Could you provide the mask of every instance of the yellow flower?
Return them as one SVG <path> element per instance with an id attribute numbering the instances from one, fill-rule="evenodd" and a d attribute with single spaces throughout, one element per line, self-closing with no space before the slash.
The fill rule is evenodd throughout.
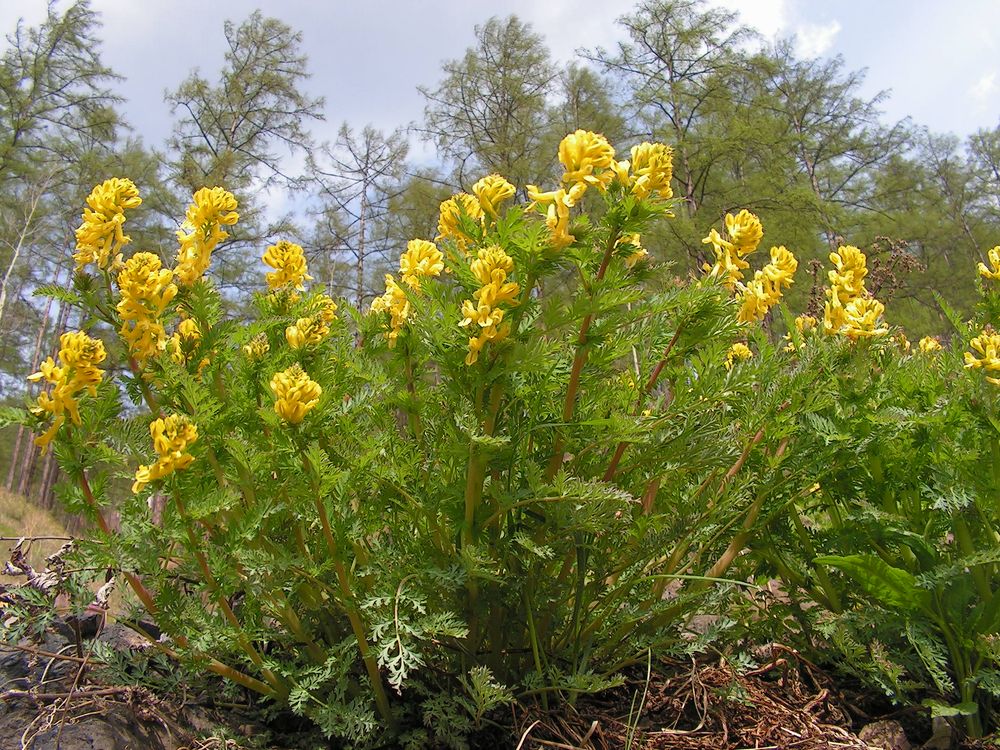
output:
<path id="1" fill-rule="evenodd" d="M 270 349 L 269 343 L 266 334 L 260 333 L 254 336 L 247 344 L 242 347 L 243 352 L 250 360 L 255 362 L 260 361 L 269 353 Z"/>
<path id="2" fill-rule="evenodd" d="M 763 231 L 760 221 L 755 215 L 744 209 L 736 215 L 726 214 L 725 221 L 728 239 L 724 239 L 716 229 L 711 229 L 708 236 L 702 240 L 703 244 L 711 244 L 715 257 L 715 263 L 710 266 L 706 264 L 704 268 L 710 278 L 721 280 L 728 288 L 733 289 L 737 283 L 743 279 L 743 271 L 749 268 L 749 264 L 743 257 L 755 251 L 763 235 Z"/>
<path id="3" fill-rule="evenodd" d="M 478 281 L 484 285 L 495 282 L 502 284 L 513 270 L 514 266 L 512 258 L 500 247 L 495 245 L 479 250 L 477 258 L 472 262 L 470 267 L 473 274 Z"/>
<path id="4" fill-rule="evenodd" d="M 468 344 L 469 351 L 465 359 L 465 365 L 470 366 L 477 362 L 480 353 L 487 342 L 499 342 L 505 339 L 509 334 L 511 329 L 509 324 L 504 324 L 501 326 L 490 326 L 480 329 L 479 335 L 475 337 L 470 337 Z"/>
<path id="5" fill-rule="evenodd" d="M 312 307 L 316 310 L 315 314 L 324 322 L 328 325 L 338 318 L 336 314 L 338 306 L 334 300 L 327 295 L 321 293 L 312 300 Z"/>
<path id="6" fill-rule="evenodd" d="M 536 186 L 532 185 L 526 186 L 528 196 L 535 206 L 542 208 L 542 212 L 546 214 L 546 224 L 550 231 L 550 241 L 557 250 L 572 244 L 575 238 L 569 231 L 570 209 L 578 203 L 586 191 L 586 183 L 581 182 L 572 186 L 568 191 L 563 188 L 547 192 L 540 192 Z"/>
<path id="7" fill-rule="evenodd" d="M 269 246 L 262 257 L 263 262 L 276 270 L 265 275 L 270 290 L 291 289 L 304 291 L 304 281 L 314 278 L 308 275 L 306 261 L 303 249 L 300 245 L 282 240 L 273 245 Z"/>
<path id="8" fill-rule="evenodd" d="M 929 354 L 943 349 L 942 345 L 937 337 L 925 336 L 918 343 L 918 347 L 921 353 Z"/>
<path id="9" fill-rule="evenodd" d="M 799 315 L 794 320 L 794 325 L 800 336 L 817 328 L 818 320 L 814 316 L 808 315 Z M 786 352 L 793 352 L 797 350 L 796 346 L 790 333 L 786 333 L 783 338 L 787 343 L 783 350 Z M 803 340 L 800 344 L 801 348 L 805 348 L 806 344 Z"/>
<path id="10" fill-rule="evenodd" d="M 61 364 L 57 366 L 52 357 L 48 357 L 40 366 L 40 370 L 27 377 L 30 382 L 44 381 L 53 387 L 49 391 L 41 393 L 31 411 L 38 416 L 46 414 L 53 417 L 53 423 L 45 433 L 35 438 L 35 443 L 45 451 L 66 419 L 67 414 L 75 426 L 81 424 L 78 408 L 78 395 L 85 390 L 92 396 L 96 395 L 96 390 L 104 371 L 96 367 L 107 357 L 103 342 L 91 338 L 83 331 L 63 333 L 60 338 L 60 349 L 57 356 Z"/>
<path id="11" fill-rule="evenodd" d="M 230 235 L 221 227 L 234 225 L 238 221 L 237 202 L 232 194 L 220 187 L 199 189 L 194 195 L 192 203 L 187 210 L 186 219 L 176 234 L 180 244 L 175 271 L 177 278 L 182 285 L 189 286 L 195 283 L 208 269 L 212 252 L 220 242 L 226 239 Z"/>
<path id="12" fill-rule="evenodd" d="M 479 222 L 483 219 L 484 211 L 478 200 L 474 196 L 459 192 L 440 204 L 438 226 L 438 234 L 435 241 L 452 240 L 460 250 L 465 251 L 469 243 L 473 238 L 464 231 L 461 225 L 462 216 L 475 222 Z"/>
<path id="13" fill-rule="evenodd" d="M 646 198 L 655 193 L 662 199 L 669 199 L 673 195 L 671 187 L 673 150 L 664 144 L 645 142 L 632 147 L 630 167 L 632 174 L 631 192 L 639 198 Z"/>
<path id="14" fill-rule="evenodd" d="M 988 279 L 996 280 L 1000 280 L 1000 244 L 989 250 L 987 254 L 992 270 L 982 263 L 978 263 L 978 271 L 981 276 Z"/>
<path id="15" fill-rule="evenodd" d="M 499 174 L 491 174 L 481 179 L 473 186 L 472 190 L 483 212 L 497 219 L 499 205 L 515 195 L 515 187 Z"/>
<path id="16" fill-rule="evenodd" d="M 421 278 L 439 276 L 444 267 L 443 255 L 434 244 L 425 240 L 415 239 L 408 242 L 406 251 L 401 255 L 399 269 L 402 281 L 413 289 L 419 289 Z"/>
<path id="17" fill-rule="evenodd" d="M 615 154 L 614 150 L 603 135 L 583 130 L 578 130 L 564 137 L 559 146 L 559 160 L 565 169 L 562 180 L 567 183 L 580 183 L 597 186 L 601 190 L 606 189 L 606 179 L 601 179 L 600 174 L 594 170 L 605 170 L 612 166 Z M 609 173 L 613 175 L 613 169 Z"/>
<path id="18" fill-rule="evenodd" d="M 171 360 L 177 364 L 184 365 L 190 360 L 196 346 L 201 339 L 201 332 L 195 320 L 191 318 L 186 318 L 179 323 L 176 331 L 171 338 Z M 209 358 L 203 358 L 198 367 L 198 375 L 209 363 Z"/>
<path id="19" fill-rule="evenodd" d="M 462 308 L 463 320 L 458 324 L 462 327 L 478 326 L 477 335 L 469 338 L 469 352 L 466 358 L 466 365 L 474 364 L 485 344 L 491 341 L 498 342 L 509 336 L 510 326 L 502 323 L 505 312 L 499 305 L 515 305 L 520 288 L 518 284 L 507 280 L 514 269 L 513 259 L 501 248 L 495 245 L 480 250 L 477 259 L 471 263 L 472 273 L 482 285 L 473 295 L 473 300 L 464 300 Z"/>
<path id="20" fill-rule="evenodd" d="M 616 243 L 616 247 L 621 246 L 628 245 L 634 248 L 624 259 L 625 266 L 630 269 L 634 268 L 640 261 L 644 261 L 649 257 L 649 253 L 641 244 L 641 236 L 637 233 L 622 236 Z"/>
<path id="21" fill-rule="evenodd" d="M 374 314 L 390 313 L 390 324 L 389 329 L 386 333 L 386 337 L 389 343 L 389 348 L 393 348 L 404 325 L 412 316 L 412 309 L 406 293 L 397 283 L 391 274 L 385 274 L 386 292 L 372 301 L 370 312 Z"/>
<path id="22" fill-rule="evenodd" d="M 733 344 L 727 353 L 725 364 L 727 370 L 731 369 L 736 360 L 747 360 L 753 357 L 753 353 L 745 343 L 738 342 Z"/>
<path id="23" fill-rule="evenodd" d="M 285 333 L 286 339 L 291 349 L 297 349 L 309 346 L 314 346 L 322 341 L 330 331 L 324 319 L 319 315 L 297 319 L 295 324 L 286 328 Z"/>
<path id="24" fill-rule="evenodd" d="M 795 318 L 794 323 L 796 328 L 799 333 L 804 333 L 813 330 L 817 327 L 818 319 L 811 315 L 800 315 Z"/>
<path id="25" fill-rule="evenodd" d="M 970 347 L 981 355 L 977 358 L 972 352 L 964 352 L 965 367 L 971 369 L 982 369 L 987 375 L 986 380 L 995 385 L 1000 385 L 1000 377 L 993 377 L 988 374 L 992 373 L 1000 376 L 1000 335 L 988 328 L 982 331 L 980 335 L 970 341 Z"/>
<path id="26" fill-rule="evenodd" d="M 783 246 L 771 247 L 770 253 L 771 261 L 762 270 L 764 276 L 778 288 L 779 293 L 782 287 L 790 287 L 793 283 L 793 278 L 798 266 L 798 262 L 793 253 Z"/>
<path id="27" fill-rule="evenodd" d="M 783 295 L 783 287 L 791 287 L 798 263 L 794 255 L 783 246 L 771 248 L 771 262 L 756 272 L 753 280 L 745 285 L 740 284 L 736 285 L 743 295 L 743 303 L 738 314 L 738 322 L 746 324 L 763 319 L 771 307 L 777 304 Z"/>
<path id="28" fill-rule="evenodd" d="M 831 288 L 836 289 L 841 301 L 845 306 L 851 299 L 864 294 L 864 280 L 868 273 L 865 254 L 855 246 L 841 246 L 836 253 L 830 253 L 830 260 L 836 267 L 828 273 Z"/>
<path id="29" fill-rule="evenodd" d="M 884 305 L 872 297 L 861 297 L 851 301 L 843 309 L 845 321 L 841 332 L 852 340 L 881 336 L 887 334 L 889 329 L 881 319 L 884 312 Z"/>
<path id="30" fill-rule="evenodd" d="M 725 220 L 726 229 L 731 242 L 738 253 L 743 257 L 755 251 L 763 235 L 762 225 L 758 217 L 744 208 L 735 216 L 727 213 Z"/>
<path id="31" fill-rule="evenodd" d="M 276 413 L 285 421 L 292 424 L 297 424 L 302 422 L 306 414 L 316 406 L 322 393 L 322 388 L 305 373 L 297 363 L 284 371 L 274 375 L 270 382 L 270 387 L 276 397 L 274 408 Z"/>
<path id="32" fill-rule="evenodd" d="M 162 478 L 178 470 L 184 469 L 193 462 L 194 458 L 187 450 L 197 440 L 198 434 L 197 427 L 184 415 L 176 414 L 154 420 L 149 426 L 154 448 L 158 458 L 153 464 L 139 467 L 136 472 L 132 492 L 138 494 L 148 483 Z"/>
<path id="33" fill-rule="evenodd" d="M 838 251 L 830 254 L 830 259 L 835 268 L 827 273 L 831 285 L 826 291 L 827 300 L 824 311 L 824 330 L 829 334 L 842 333 L 852 339 L 885 335 L 888 331 L 887 327 L 878 325 L 877 321 L 884 312 L 884 306 L 869 296 L 865 286 L 865 278 L 868 273 L 865 254 L 855 246 L 840 246 Z"/>
<path id="34" fill-rule="evenodd" d="M 173 271 L 162 268 L 160 259 L 152 253 L 139 252 L 126 261 L 117 279 L 122 298 L 115 306 L 122 319 L 121 335 L 128 344 L 130 354 L 140 364 L 165 348 L 166 336 L 160 318 L 167 306 L 177 293 L 177 287 L 172 283 Z"/>
<path id="35" fill-rule="evenodd" d="M 91 262 L 101 269 L 107 268 L 109 259 L 117 255 L 123 246 L 131 241 L 123 232 L 124 211 L 139 206 L 142 201 L 135 185 L 128 179 L 112 178 L 95 187 L 86 200 L 88 206 L 83 213 L 83 222 L 75 232 L 77 243 L 74 255 L 78 270 Z"/>

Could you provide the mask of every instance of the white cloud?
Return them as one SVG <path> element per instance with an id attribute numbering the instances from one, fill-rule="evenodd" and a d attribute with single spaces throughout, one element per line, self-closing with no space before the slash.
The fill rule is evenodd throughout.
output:
<path id="1" fill-rule="evenodd" d="M 985 105 L 992 98 L 1000 92 L 1000 85 L 998 85 L 998 75 L 996 69 L 983 75 L 970 87 L 969 92 L 974 100 L 980 105 Z"/>
<path id="2" fill-rule="evenodd" d="M 619 17 L 633 11 L 625 5 L 617 6 L 613 3 L 592 3 L 584 11 L 579 0 L 552 0 L 544 3 L 529 2 L 517 4 L 516 12 L 522 20 L 531 23 L 535 31 L 543 34 L 553 58 L 563 62 L 574 60 L 576 49 L 583 47 L 590 49 L 600 47 L 613 50 L 623 33 L 616 22 Z"/>
<path id="3" fill-rule="evenodd" d="M 795 30 L 795 47 L 797 55 L 807 58 L 813 58 L 820 57 L 832 47 L 837 34 L 841 31 L 842 27 L 839 21 L 833 20 L 825 24 L 801 24 Z"/>
<path id="4" fill-rule="evenodd" d="M 717 4 L 731 11 L 737 12 L 742 23 L 755 29 L 768 39 L 773 39 L 786 31 L 790 23 L 791 11 L 789 0 L 718 0 Z"/>

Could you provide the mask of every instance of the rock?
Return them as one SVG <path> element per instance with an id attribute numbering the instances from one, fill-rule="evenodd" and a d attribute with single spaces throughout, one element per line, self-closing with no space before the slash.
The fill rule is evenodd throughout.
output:
<path id="1" fill-rule="evenodd" d="M 957 740 L 955 731 L 951 724 L 943 717 L 934 717 L 932 720 L 932 737 L 925 743 L 921 746 L 921 750 L 950 750 L 956 746 Z"/>
<path id="2" fill-rule="evenodd" d="M 880 720 L 867 725 L 860 731 L 858 737 L 874 750 L 912 750 L 913 746 L 909 741 L 902 726 L 898 722 L 890 720 Z"/>
<path id="3" fill-rule="evenodd" d="M 91 716 L 74 723 L 67 723 L 61 728 L 57 725 L 36 735 L 31 750 L 134 750 L 140 747 L 144 750 L 165 750 L 166 746 L 156 732 L 136 721 L 130 719 L 125 710 L 116 708 L 105 712 L 100 716 Z"/>

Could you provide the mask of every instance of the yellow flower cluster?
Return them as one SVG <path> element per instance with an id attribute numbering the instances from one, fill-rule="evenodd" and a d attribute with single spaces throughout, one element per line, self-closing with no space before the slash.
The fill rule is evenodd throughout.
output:
<path id="1" fill-rule="evenodd" d="M 672 178 L 672 165 L 673 149 L 663 144 L 645 142 L 631 148 L 631 162 L 619 162 L 617 166 L 619 176 L 630 167 L 631 177 L 628 183 L 632 194 L 642 199 L 655 195 L 662 199 L 669 199 L 674 195 L 670 185 Z"/>
<path id="2" fill-rule="evenodd" d="M 544 212 L 546 216 L 546 224 L 550 233 L 550 243 L 557 249 L 563 248 L 573 243 L 576 239 L 569 231 L 570 210 L 581 200 L 587 189 L 587 182 L 578 182 L 568 190 L 561 187 L 553 191 L 541 192 L 535 185 L 527 185 L 526 188 L 529 199 L 540 207 L 544 207 Z"/>
<path id="3" fill-rule="evenodd" d="M 270 346 L 267 337 L 266 333 L 258 333 L 245 345 L 241 348 L 245 355 L 252 361 L 257 362 L 263 360 L 270 350 Z"/>
<path id="4" fill-rule="evenodd" d="M 112 178 L 93 188 L 86 200 L 87 206 L 83 213 L 83 223 L 75 231 L 77 243 L 74 255 L 78 270 L 93 262 L 99 269 L 105 269 L 110 258 L 116 256 L 124 245 L 130 243 L 130 238 L 123 233 L 123 225 L 126 219 L 124 211 L 141 205 L 138 189 L 131 180 L 119 178 Z"/>
<path id="5" fill-rule="evenodd" d="M 276 413 L 285 421 L 292 424 L 297 424 L 302 422 L 306 414 L 316 406 L 322 393 L 322 388 L 305 373 L 299 365 L 295 364 L 282 372 L 276 373 L 270 381 L 270 387 L 276 397 L 274 408 Z"/>
<path id="6" fill-rule="evenodd" d="M 988 259 L 992 268 L 991 269 L 981 262 L 978 265 L 978 271 L 981 276 L 988 279 L 1000 281 L 1000 244 L 989 250 L 987 254 Z"/>
<path id="7" fill-rule="evenodd" d="M 500 205 L 514 196 L 516 191 L 515 187 L 499 174 L 490 174 L 478 180 L 472 188 L 473 195 L 465 193 L 457 193 L 440 204 L 437 235 L 435 241 L 451 241 L 462 253 L 468 253 L 470 244 L 476 240 L 462 227 L 462 218 L 469 220 L 484 227 L 488 218 L 498 219 Z"/>
<path id="8" fill-rule="evenodd" d="M 152 253 L 139 252 L 126 261 L 117 279 L 122 296 L 116 307 L 122 319 L 121 335 L 128 344 L 130 354 L 140 365 L 166 347 L 166 335 L 160 319 L 166 307 L 177 293 L 177 287 L 172 282 L 173 274 L 171 270 L 162 268 L 160 259 Z"/>
<path id="9" fill-rule="evenodd" d="M 187 211 L 185 221 L 176 233 L 180 244 L 175 272 L 180 283 L 185 286 L 191 286 L 203 275 L 210 265 L 211 254 L 219 243 L 230 236 L 222 227 L 234 225 L 238 221 L 237 202 L 233 194 L 219 187 L 199 189 L 193 196 L 193 201 Z"/>
<path id="10" fill-rule="evenodd" d="M 702 265 L 709 278 L 719 280 L 728 288 L 741 296 L 742 302 L 737 319 L 742 325 L 762 320 L 770 309 L 779 302 L 785 289 L 793 284 L 798 262 L 794 255 L 783 246 L 772 247 L 770 251 L 770 262 L 756 272 L 749 282 L 743 284 L 744 273 L 751 266 L 745 258 L 756 251 L 764 234 L 759 218 L 744 208 L 736 215 L 727 213 L 724 220 L 726 234 L 724 238 L 714 227 L 701 242 L 711 245 L 715 258 L 715 263 Z"/>
<path id="11" fill-rule="evenodd" d="M 191 361 L 193 353 L 202 337 L 198 324 L 193 318 L 184 318 L 179 324 L 170 341 L 171 349 L 171 360 L 177 364 L 184 365 Z M 203 370 L 210 362 L 209 357 L 203 357 L 198 365 L 197 375 L 200 377 Z"/>
<path id="12" fill-rule="evenodd" d="M 484 214 L 483 208 L 475 197 L 466 193 L 458 193 L 440 204 L 438 226 L 438 234 L 435 241 L 452 240 L 460 251 L 467 252 L 468 244 L 474 239 L 463 231 L 460 218 L 464 217 L 478 223 L 482 221 Z"/>
<path id="13" fill-rule="evenodd" d="M 337 318 L 338 306 L 334 300 L 324 293 L 314 294 L 309 300 L 308 305 L 311 314 L 307 317 L 298 319 L 295 325 L 286 328 L 286 339 L 290 345 L 294 349 L 317 344 L 328 335 L 330 326 Z"/>
<path id="14" fill-rule="evenodd" d="M 263 262 L 276 270 L 265 275 L 270 290 L 280 290 L 284 289 L 304 291 L 304 281 L 313 279 L 308 273 L 303 249 L 300 245 L 282 240 L 273 245 L 268 247 L 262 257 Z"/>
<path id="15" fill-rule="evenodd" d="M 138 467 L 132 490 L 136 495 L 148 484 L 190 465 L 194 460 L 194 456 L 187 452 L 190 446 L 197 440 L 198 434 L 197 428 L 186 415 L 176 414 L 154 420 L 150 425 L 150 431 L 157 460 L 152 464 Z"/>
<path id="16" fill-rule="evenodd" d="M 420 279 L 426 277 L 438 277 L 444 268 L 443 255 L 434 243 L 419 239 L 415 239 L 408 242 L 406 251 L 401 255 L 399 269 L 402 281 L 415 290 L 420 289 Z"/>
<path id="17" fill-rule="evenodd" d="M 738 342 L 733 344 L 727 354 L 725 362 L 725 367 L 728 371 L 732 368 L 736 360 L 747 360 L 753 357 L 753 353 L 745 343 Z"/>
<path id="18" fill-rule="evenodd" d="M 298 349 L 319 344 L 329 333 L 329 325 L 322 315 L 314 315 L 298 319 L 295 324 L 287 327 L 285 331 L 286 340 L 292 349 Z"/>
<path id="19" fill-rule="evenodd" d="M 171 360 L 176 363 L 182 365 L 188 361 L 196 345 L 201 339 L 201 332 L 196 321 L 190 317 L 181 320 L 170 340 L 171 352 Z"/>
<path id="20" fill-rule="evenodd" d="M 520 290 L 519 284 L 507 280 L 514 268 L 513 259 L 499 246 L 491 246 L 480 250 L 476 259 L 471 264 L 471 272 L 482 285 L 473 295 L 474 300 L 464 300 L 462 307 L 463 320 L 458 325 L 465 327 L 475 324 L 478 335 L 469 338 L 469 351 L 465 361 L 470 366 L 478 360 L 479 354 L 488 341 L 498 342 L 507 337 L 510 331 L 510 323 L 503 323 L 504 311 L 501 305 L 517 305 L 515 299 Z"/>
<path id="21" fill-rule="evenodd" d="M 869 295 L 865 285 L 865 278 L 868 273 L 865 254 L 855 246 L 842 246 L 829 257 L 835 268 L 828 273 L 830 286 L 826 293 L 827 298 L 824 314 L 824 329 L 828 334 L 840 333 L 854 340 L 885 335 L 889 329 L 881 320 L 885 306 Z"/>
<path id="22" fill-rule="evenodd" d="M 819 321 L 814 316 L 808 315 L 799 315 L 794 320 L 794 324 L 798 333 L 801 338 L 805 334 L 816 329 Z M 790 333 L 786 333 L 784 337 L 785 341 L 788 342 L 784 348 L 784 352 L 792 352 L 796 351 L 796 347 Z M 805 348 L 805 342 L 801 342 L 801 348 Z"/>
<path id="23" fill-rule="evenodd" d="M 745 285 L 737 282 L 736 287 L 743 294 L 743 301 L 737 318 L 740 323 L 747 324 L 763 319 L 771 307 L 779 302 L 783 294 L 783 288 L 792 286 L 799 261 L 784 246 L 772 247 L 770 252 L 771 260 L 764 268 L 756 271 L 753 279 Z"/>
<path id="24" fill-rule="evenodd" d="M 326 294 L 320 293 L 311 300 L 311 308 L 315 310 L 315 315 L 322 319 L 325 323 L 330 324 L 337 319 L 338 304 Z"/>
<path id="25" fill-rule="evenodd" d="M 925 336 L 918 342 L 918 346 L 920 353 L 929 354 L 943 349 L 942 345 L 937 337 Z"/>
<path id="26" fill-rule="evenodd" d="M 840 332 L 853 340 L 882 336 L 888 333 L 888 328 L 882 320 L 885 309 L 883 304 L 872 297 L 860 297 L 849 302 L 844 309 L 844 324 Z"/>
<path id="27" fill-rule="evenodd" d="M 40 394 L 35 405 L 30 410 L 37 415 L 47 414 L 53 417 L 53 423 L 45 433 L 35 438 L 35 443 L 45 451 L 66 419 L 67 413 L 75 426 L 81 424 L 78 408 L 78 395 L 85 390 L 94 396 L 104 371 L 97 367 L 107 356 L 102 341 L 90 338 L 85 332 L 65 332 L 60 338 L 59 365 L 49 356 L 40 366 L 40 370 L 27 378 L 32 382 L 44 381 L 52 388 L 47 392 Z"/>
<path id="28" fill-rule="evenodd" d="M 576 239 L 569 231 L 570 209 L 579 203 L 588 188 L 592 186 L 603 192 L 616 179 L 634 195 L 644 199 L 654 197 L 668 199 L 673 196 L 670 184 L 672 177 L 672 149 L 662 144 L 645 142 L 631 148 L 631 161 L 615 161 L 615 151 L 603 135 L 583 130 L 578 130 L 563 139 L 559 147 L 559 159 L 565 170 L 562 179 L 566 186 L 545 193 L 533 185 L 526 186 L 529 199 L 545 213 L 552 245 L 558 249 L 569 245 Z"/>
<path id="29" fill-rule="evenodd" d="M 390 316 L 390 328 L 386 333 L 386 337 L 389 343 L 389 348 L 393 348 L 403 327 L 412 314 L 412 309 L 406 293 L 397 283 L 391 274 L 386 274 L 385 278 L 386 290 L 381 296 L 372 301 L 370 313 L 377 314 L 388 312 Z"/>
<path id="30" fill-rule="evenodd" d="M 763 229 L 759 218 L 744 208 L 737 215 L 727 214 L 725 218 L 726 231 L 728 239 L 722 237 L 716 229 L 711 229 L 709 235 L 702 240 L 703 244 L 711 244 L 715 257 L 715 263 L 711 265 L 705 264 L 703 268 L 711 279 L 719 279 L 731 290 L 735 288 L 736 283 L 743 279 L 743 271 L 749 268 L 749 264 L 744 258 L 756 250 L 763 236 Z"/>
<path id="31" fill-rule="evenodd" d="M 979 358 L 970 352 L 964 352 L 965 367 L 971 369 L 982 369 L 987 375 L 986 379 L 989 383 L 1000 386 L 1000 334 L 987 327 L 969 343 L 971 348 L 980 354 Z M 989 376 L 994 373 L 997 377 Z"/>
<path id="32" fill-rule="evenodd" d="M 616 243 L 616 248 L 620 246 L 627 246 L 631 248 L 631 252 L 624 257 L 624 262 L 627 268 L 632 269 L 640 262 L 645 260 L 649 257 L 649 253 L 641 244 L 641 238 L 639 233 L 622 236 Z"/>
<path id="33" fill-rule="evenodd" d="M 605 190 L 614 173 L 610 169 L 614 163 L 615 151 L 604 136 L 590 131 L 578 130 L 563 138 L 559 145 L 558 158 L 564 168 L 563 182 L 571 184 L 583 183 L 588 186 L 595 186 Z M 608 175 L 603 172 L 609 170 Z"/>
<path id="34" fill-rule="evenodd" d="M 444 268 L 443 255 L 433 243 L 417 239 L 408 242 L 407 249 L 401 256 L 399 269 L 402 281 L 415 293 L 419 291 L 422 278 L 438 277 Z M 393 348 L 404 325 L 412 316 L 413 310 L 406 292 L 396 281 L 392 274 L 386 274 L 385 278 L 386 288 L 385 292 L 371 303 L 370 313 L 375 314 L 390 313 L 389 327 L 386 334 L 390 349 Z"/>
<path id="35" fill-rule="evenodd" d="M 500 204 L 516 195 L 515 187 L 499 174 L 492 174 L 482 178 L 473 186 L 472 190 L 483 213 L 487 214 L 493 218 L 497 219 Z"/>
<path id="36" fill-rule="evenodd" d="M 817 318 L 811 315 L 799 315 L 793 320 L 797 330 L 801 335 L 817 328 L 818 322 Z"/>

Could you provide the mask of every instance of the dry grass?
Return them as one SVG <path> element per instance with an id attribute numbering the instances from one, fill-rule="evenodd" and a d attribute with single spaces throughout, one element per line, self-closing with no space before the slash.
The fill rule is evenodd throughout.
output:
<path id="1" fill-rule="evenodd" d="M 15 544 L 18 537 L 67 537 L 67 532 L 64 526 L 49 512 L 39 508 L 21 496 L 0 489 L 0 536 L 14 539 L 0 540 L 0 552 L 6 560 L 9 549 Z M 59 539 L 35 541 L 28 552 L 28 560 L 34 567 L 43 564 L 44 558 L 58 549 L 62 543 Z M 0 576 L 0 581 L 9 582 L 15 580 Z"/>

